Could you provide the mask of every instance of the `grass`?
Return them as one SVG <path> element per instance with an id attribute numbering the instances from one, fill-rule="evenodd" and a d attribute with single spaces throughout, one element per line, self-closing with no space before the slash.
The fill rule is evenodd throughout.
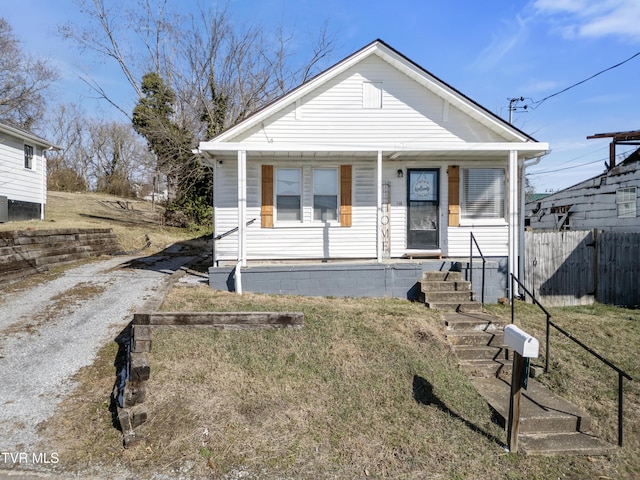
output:
<path id="1" fill-rule="evenodd" d="M 163 208 L 157 205 L 154 207 L 151 202 L 121 198 L 104 194 L 55 192 L 49 191 L 44 221 L 27 221 L 0 223 L 0 231 L 35 229 L 88 228 L 113 228 L 124 251 L 131 251 L 142 247 L 145 243 L 145 235 L 149 234 L 152 244 L 150 252 L 157 252 L 174 243 L 192 239 L 211 232 L 202 231 L 195 229 L 182 229 L 163 226 L 162 221 Z"/>
<path id="2" fill-rule="evenodd" d="M 138 430 L 146 439 L 126 451 L 112 419 L 110 396 L 115 380 L 116 342 L 103 346 L 93 364 L 81 370 L 75 378 L 78 386 L 41 428 L 44 440 L 39 451 L 57 453 L 61 462 L 53 467 L 68 474 L 75 472 L 92 473 L 101 478 L 120 476 L 179 478 L 339 478 L 530 479 L 640 478 L 640 401 L 638 351 L 640 336 L 640 311 L 601 306 L 550 309 L 556 322 L 632 375 L 636 382 L 625 382 L 625 446 L 615 455 L 603 457 L 526 457 L 506 453 L 502 447 L 507 435 L 491 421 L 492 414 L 485 401 L 476 393 L 445 342 L 443 324 L 439 315 L 419 304 L 393 299 L 331 299 L 221 293 L 206 287 L 175 287 L 166 298 L 163 310 L 196 311 L 304 311 L 306 324 L 302 330 L 224 332 L 200 330 L 163 330 L 154 332 L 150 382 L 147 387 L 148 422 Z M 153 244 L 150 254 L 177 242 L 192 243 L 195 248 L 205 248 L 193 241 L 201 232 L 164 227 L 149 203 L 132 201 L 129 209 L 120 208 L 114 196 L 49 192 L 46 221 L 1 223 L 0 230 L 66 228 L 113 228 L 124 250 L 139 248 L 148 233 Z M 594 433 L 616 443 L 617 376 L 556 332 L 551 335 L 550 372 L 539 379 L 592 414 Z M 542 340 L 544 336 L 544 317 L 534 306 L 517 304 L 518 324 Z M 83 295 L 82 286 L 71 297 L 57 299 L 51 309 L 66 308 L 76 295 Z M 508 317 L 511 308 L 492 304 L 486 308 L 496 315 Z"/>
<path id="3" fill-rule="evenodd" d="M 635 383 L 627 387 L 627 442 L 617 455 L 602 457 L 528 457 L 505 453 L 503 444 L 507 435 L 491 421 L 491 410 L 472 387 L 444 340 L 444 327 L 439 315 L 419 304 L 395 299 L 331 299 L 247 294 L 239 296 L 202 287 L 175 287 L 166 298 L 163 311 L 304 311 L 306 325 L 300 330 L 248 331 L 154 330 L 150 380 L 147 387 L 148 422 L 138 430 L 146 439 L 130 449 L 122 449 L 117 430 L 113 428 L 107 401 L 114 379 L 115 343 L 104 347 L 94 365 L 83 370 L 78 377 L 79 387 L 43 429 L 49 451 L 54 444 L 66 472 L 126 467 L 141 479 L 155 475 L 196 478 L 414 478 L 463 479 L 636 478 L 640 472 L 638 452 L 638 389 Z M 625 362 L 634 378 L 640 374 L 630 352 L 637 352 L 639 312 L 598 306 L 593 309 L 556 309 L 559 323 L 564 318 L 591 339 L 595 347 Z M 574 366 L 572 348 L 558 339 L 553 345 L 555 372 L 542 380 L 589 407 L 599 431 L 608 433 L 610 392 L 606 387 L 599 398 L 592 395 L 610 380 L 600 380 L 598 367 Z M 542 325 L 528 305 L 517 305 L 525 327 L 536 331 Z M 621 322 L 625 325 L 624 338 L 616 338 L 615 328 Z M 498 315 L 507 315 L 508 307 L 490 307 Z"/>

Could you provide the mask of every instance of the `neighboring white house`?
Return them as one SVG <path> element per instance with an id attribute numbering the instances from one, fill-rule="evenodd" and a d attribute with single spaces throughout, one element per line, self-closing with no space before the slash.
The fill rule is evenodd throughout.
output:
<path id="1" fill-rule="evenodd" d="M 368 259 L 378 263 L 387 258 L 416 257 L 468 257 L 472 231 L 485 256 L 509 258 L 509 271 L 516 271 L 522 226 L 521 209 L 524 204 L 522 182 L 527 161 L 535 162 L 548 151 L 548 143 L 542 143 L 504 121 L 378 39 L 216 137 L 199 145 L 200 159 L 214 170 L 214 235 L 239 230 L 216 241 L 214 263 L 246 261 Z"/>
<path id="2" fill-rule="evenodd" d="M 45 207 L 47 196 L 47 172 L 45 150 L 58 147 L 39 137 L 21 129 L 5 124 L 0 123 L 0 222 L 36 219 L 44 219 Z"/>
<path id="3" fill-rule="evenodd" d="M 638 203 L 638 195 L 640 191 L 640 150 L 636 150 L 621 163 L 601 174 L 570 187 L 526 204 L 525 212 L 527 224 L 534 230 L 558 231 L 563 230 L 588 230 L 595 229 L 616 232 L 640 232 L 640 209 Z"/>

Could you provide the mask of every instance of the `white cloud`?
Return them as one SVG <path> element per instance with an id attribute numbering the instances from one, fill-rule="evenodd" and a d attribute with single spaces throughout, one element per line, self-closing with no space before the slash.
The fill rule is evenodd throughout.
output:
<path id="1" fill-rule="evenodd" d="M 635 42 L 640 42 L 640 2 L 636 0 L 535 0 L 532 5 L 538 14 L 547 16 L 554 25 L 565 37 L 572 38 L 580 37 L 597 38 L 607 36 L 615 36 Z"/>
<path id="2" fill-rule="evenodd" d="M 515 24 L 507 24 L 507 31 L 502 31 L 498 34 L 494 34 L 491 42 L 478 56 L 473 63 L 473 67 L 480 70 L 490 70 L 522 40 L 528 35 L 528 29 L 525 20 L 517 16 Z"/>

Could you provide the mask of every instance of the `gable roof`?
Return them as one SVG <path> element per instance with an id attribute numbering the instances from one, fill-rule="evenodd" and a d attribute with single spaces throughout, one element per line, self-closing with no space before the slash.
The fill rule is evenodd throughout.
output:
<path id="1" fill-rule="evenodd" d="M 316 76 L 258 110 L 237 124 L 229 128 L 209 141 L 213 143 L 218 143 L 230 141 L 235 137 L 259 124 L 269 117 L 337 76 L 351 67 L 372 55 L 376 55 L 423 86 L 442 98 L 488 128 L 516 142 L 537 142 L 534 138 L 512 125 L 437 77 L 379 39 L 377 39 Z"/>
<path id="2" fill-rule="evenodd" d="M 62 150 L 62 148 L 34 134 L 25 130 L 9 124 L 0 122 L 0 132 L 3 132 L 7 134 L 27 140 L 41 147 L 48 148 L 46 149 Z"/>

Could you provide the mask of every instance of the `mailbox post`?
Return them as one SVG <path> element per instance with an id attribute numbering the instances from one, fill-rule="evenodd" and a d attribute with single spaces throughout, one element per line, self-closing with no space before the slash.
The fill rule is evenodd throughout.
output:
<path id="1" fill-rule="evenodd" d="M 511 390 L 509 412 L 507 435 L 508 439 L 508 448 L 510 452 L 517 453 L 518 449 L 518 437 L 520 410 L 520 404 L 521 390 L 528 374 L 528 369 L 525 369 L 525 358 L 528 363 L 530 358 L 537 358 L 539 353 L 539 341 L 516 326 L 512 324 L 504 328 L 504 343 L 512 349 L 514 353 L 512 372 Z"/>

